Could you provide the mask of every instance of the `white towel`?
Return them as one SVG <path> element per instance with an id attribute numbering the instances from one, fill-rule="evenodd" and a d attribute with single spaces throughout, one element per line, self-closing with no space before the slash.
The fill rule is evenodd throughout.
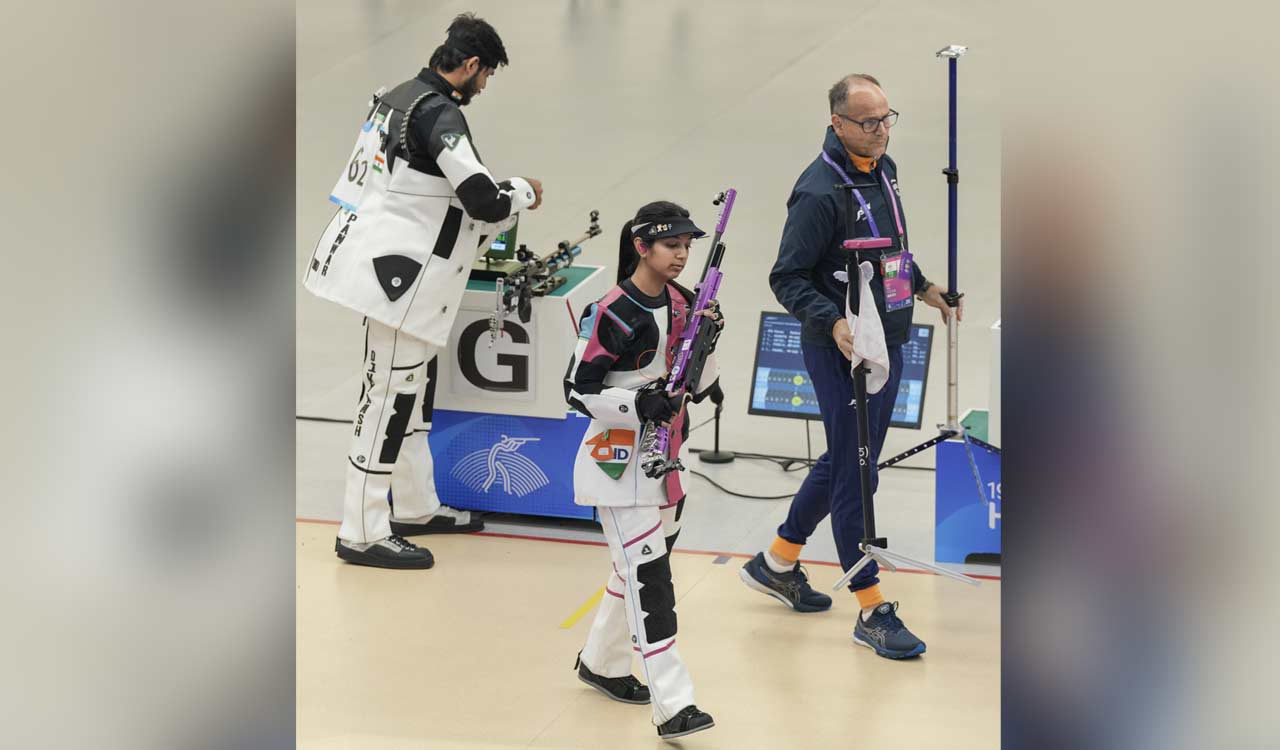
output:
<path id="1" fill-rule="evenodd" d="M 861 273 L 859 288 L 859 314 L 854 317 L 846 295 L 846 319 L 853 335 L 853 354 L 851 372 L 864 360 L 869 371 L 866 377 L 868 394 L 876 394 L 883 388 L 889 377 L 889 360 L 883 327 L 870 286 L 870 280 L 875 276 L 871 262 L 863 261 L 859 266 Z"/>

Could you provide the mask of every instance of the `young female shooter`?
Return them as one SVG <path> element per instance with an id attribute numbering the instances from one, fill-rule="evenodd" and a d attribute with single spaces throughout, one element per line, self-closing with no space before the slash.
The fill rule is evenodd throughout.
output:
<path id="1" fill-rule="evenodd" d="M 617 701 L 651 705 L 659 737 L 670 739 L 713 727 L 713 717 L 695 707 L 692 682 L 675 647 L 676 619 L 669 553 L 675 542 L 685 498 L 677 471 L 656 479 L 648 478 L 638 464 L 639 441 L 646 422 L 670 426 L 670 455 L 677 456 L 688 431 L 684 396 L 669 397 L 659 386 L 668 373 L 695 299 L 693 293 L 673 282 L 687 263 L 691 241 L 706 234 L 693 223 L 687 210 L 671 202 L 647 203 L 621 230 L 618 285 L 583 312 L 577 346 L 565 377 L 567 403 L 592 419 L 576 458 L 574 476 L 576 503 L 597 506 L 613 565 L 594 623 L 575 666 L 580 679 Z M 713 356 L 688 396 L 697 403 L 719 387 Z M 648 687 L 631 675 L 633 654 L 638 654 Z M 703 313 L 722 329 L 724 320 L 714 305 Z"/>

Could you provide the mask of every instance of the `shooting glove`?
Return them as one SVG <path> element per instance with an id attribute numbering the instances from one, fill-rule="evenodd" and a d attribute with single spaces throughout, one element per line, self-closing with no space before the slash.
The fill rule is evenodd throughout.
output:
<path id="1" fill-rule="evenodd" d="M 668 397 L 664 390 L 646 390 L 638 393 L 636 397 L 636 409 L 642 420 L 660 423 L 664 423 L 675 417 L 682 405 L 682 396 Z"/>

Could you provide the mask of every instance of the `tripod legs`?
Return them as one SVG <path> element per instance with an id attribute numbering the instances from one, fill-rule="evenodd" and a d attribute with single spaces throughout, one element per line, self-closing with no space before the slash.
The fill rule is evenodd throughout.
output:
<path id="1" fill-rule="evenodd" d="M 898 565 L 922 569 L 946 577 L 975 586 L 980 585 L 980 581 L 969 576 L 935 565 L 907 557 L 880 547 L 864 544 L 859 547 L 865 555 L 847 571 L 833 587 L 832 591 L 838 591 L 848 584 L 864 567 L 874 560 L 881 566 L 891 571 L 896 571 Z"/>
<path id="2" fill-rule="evenodd" d="M 854 387 L 859 443 L 858 451 L 860 484 L 865 536 L 859 546 L 864 556 L 844 574 L 833 589 L 838 590 L 845 586 L 863 569 L 873 561 L 891 571 L 896 571 L 898 565 L 918 567 L 940 575 L 974 585 L 979 585 L 979 581 L 971 577 L 889 551 L 886 539 L 876 536 L 874 509 L 871 482 L 871 460 L 866 381 L 867 368 L 859 366 L 854 369 Z"/>

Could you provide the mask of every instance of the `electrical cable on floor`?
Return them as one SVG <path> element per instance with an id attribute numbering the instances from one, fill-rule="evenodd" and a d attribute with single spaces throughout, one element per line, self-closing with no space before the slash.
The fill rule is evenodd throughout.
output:
<path id="1" fill-rule="evenodd" d="M 810 432 L 810 420 L 806 420 L 806 434 L 807 456 L 803 459 L 774 456 L 763 454 L 735 452 L 735 456 L 742 459 L 768 461 L 777 465 L 787 474 L 803 468 L 811 468 L 815 462 L 812 457 L 812 452 Z M 773 496 L 763 496 L 737 492 L 724 487 L 701 472 L 690 470 L 691 474 L 701 478 L 723 492 L 732 496 L 748 499 L 773 500 L 793 498 L 796 492 Z M 701 448 L 693 452 L 701 452 Z"/>
<path id="2" fill-rule="evenodd" d="M 696 430 L 716 420 L 714 416 L 695 426 L 690 428 L 689 433 L 691 434 Z"/>
<path id="3" fill-rule="evenodd" d="M 811 468 L 811 462 L 801 459 L 785 458 L 761 454 L 743 453 L 735 453 L 735 457 L 750 460 L 766 461 L 776 464 L 786 472 L 790 473 L 799 470 L 799 468 Z"/>
<path id="4" fill-rule="evenodd" d="M 695 470 L 690 470 L 691 474 L 700 478 L 706 481 L 723 492 L 732 496 L 749 499 L 771 500 L 792 498 L 796 493 L 795 492 L 774 496 L 762 496 L 739 493 L 728 489 L 716 482 L 706 475 Z"/>

